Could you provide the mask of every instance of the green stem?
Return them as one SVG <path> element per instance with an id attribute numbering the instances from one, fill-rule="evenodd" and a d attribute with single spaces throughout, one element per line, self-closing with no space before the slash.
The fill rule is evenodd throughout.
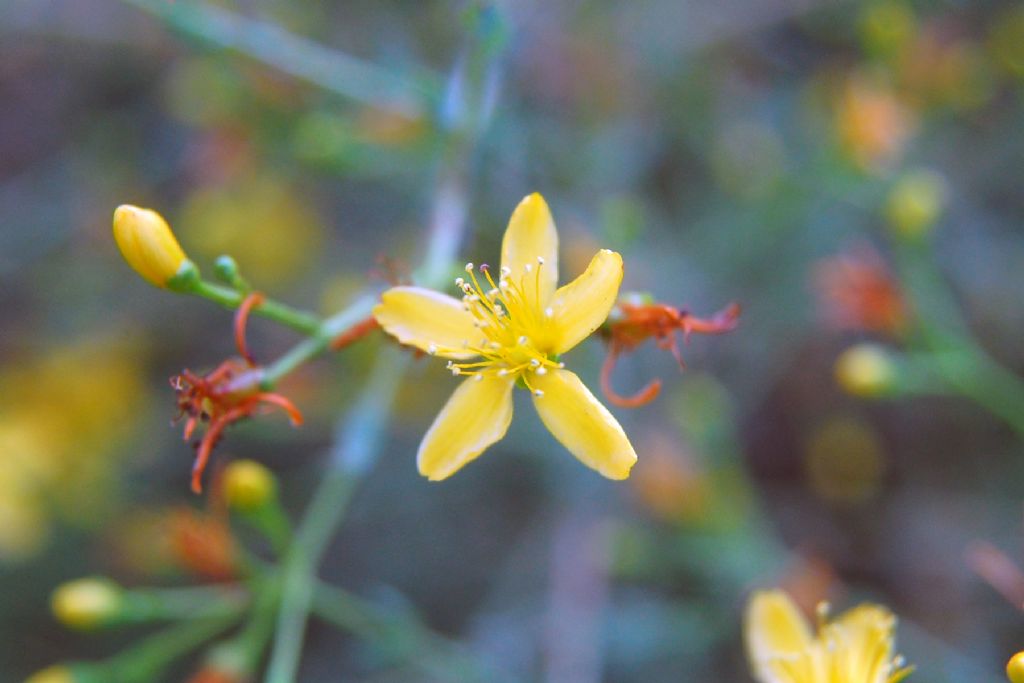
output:
<path id="1" fill-rule="evenodd" d="M 263 369 L 261 379 L 261 388 L 270 389 L 283 377 L 312 358 L 326 350 L 331 341 L 351 327 L 365 319 L 371 313 L 376 297 L 364 296 L 339 313 L 318 324 L 307 338 L 298 343 L 276 361 Z"/>
<path id="2" fill-rule="evenodd" d="M 374 463 L 392 400 L 409 357 L 394 350 L 385 350 L 379 357 L 371 379 L 342 426 L 340 445 L 335 451 L 331 469 L 324 478 L 308 507 L 284 566 L 283 594 L 277 629 L 265 683 L 293 683 L 298 668 L 306 621 L 312 604 L 316 568 L 329 540 L 343 520 L 348 501 L 357 482 Z M 477 23 L 469 38 L 465 58 L 457 64 L 446 95 L 448 102 L 463 97 L 458 104 L 464 111 L 450 120 L 457 122 L 448 132 L 432 214 L 432 223 L 425 251 L 427 256 L 420 272 L 428 285 L 442 281 L 456 254 L 466 227 L 467 201 L 471 157 L 478 138 L 486 128 L 493 110 L 489 89 L 496 81 L 496 67 L 501 41 L 501 18 L 493 8 L 487 7 L 477 13 Z"/>
<path id="3" fill-rule="evenodd" d="M 389 655 L 407 661 L 438 680 L 495 680 L 493 674 L 485 676 L 479 663 L 472 657 L 459 649 L 457 644 L 416 620 L 413 615 L 394 615 L 383 613 L 371 603 L 340 589 L 321 582 L 314 589 L 313 613 L 321 618 L 363 639 L 374 643 Z"/>
<path id="4" fill-rule="evenodd" d="M 237 614 L 230 617 L 183 622 L 149 637 L 100 665 L 105 672 L 104 680 L 114 683 L 151 683 L 159 678 L 164 669 L 176 660 L 204 643 L 236 622 Z"/>
<path id="5" fill-rule="evenodd" d="M 900 272 L 912 295 L 917 322 L 910 341 L 925 347 L 927 353 L 916 355 L 915 364 L 919 367 L 923 364 L 953 392 L 970 400 L 1002 420 L 1024 440 L 1024 382 L 992 358 L 973 336 L 959 309 L 955 298 L 935 264 L 927 244 L 902 243 L 898 252 Z"/>
<path id="6" fill-rule="evenodd" d="M 312 604 L 316 569 L 329 542 L 342 520 L 356 483 L 372 461 L 384 432 L 384 425 L 409 357 L 398 349 L 389 348 L 381 352 L 362 397 L 345 420 L 340 445 L 335 451 L 334 464 L 315 493 L 283 565 L 283 594 L 272 658 L 265 680 L 269 683 L 291 683 L 298 666 L 307 617 Z"/>
<path id="7" fill-rule="evenodd" d="M 252 309 L 252 313 L 279 323 L 304 334 L 316 334 L 321 327 L 321 320 L 315 314 L 292 307 L 277 301 L 268 299 Z M 188 292 L 212 301 L 229 309 L 237 309 L 245 299 L 247 293 L 228 287 L 203 280 L 199 280 L 189 288 Z"/>
<path id="8" fill-rule="evenodd" d="M 193 619 L 215 619 L 236 617 L 243 612 L 248 602 L 248 596 L 244 591 L 228 586 L 201 586 L 195 587 L 160 589 L 136 589 L 125 591 L 123 613 L 116 623 L 143 623 L 164 620 Z"/>
<path id="9" fill-rule="evenodd" d="M 325 90 L 366 105 L 391 111 L 412 118 L 423 118 L 436 90 L 436 78 L 422 73 L 420 82 L 410 82 L 380 67 L 290 33 L 273 23 L 249 18 L 206 3 L 182 0 L 171 2 L 164 0 L 123 0 L 128 3 L 155 16 L 176 30 L 210 45 L 237 52 L 277 70 L 313 84 Z"/>

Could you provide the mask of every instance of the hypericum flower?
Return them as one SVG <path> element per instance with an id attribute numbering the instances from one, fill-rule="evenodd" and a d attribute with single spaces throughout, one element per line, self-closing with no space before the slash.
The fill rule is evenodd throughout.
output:
<path id="1" fill-rule="evenodd" d="M 155 286 L 165 289 L 187 259 L 169 226 L 162 216 L 157 212 L 130 205 L 121 205 L 115 210 L 113 220 L 113 232 L 115 240 L 126 262 L 141 276 Z"/>
<path id="2" fill-rule="evenodd" d="M 539 193 L 524 197 L 513 213 L 503 239 L 500 271 L 494 274 L 487 265 L 466 264 L 467 277 L 455 279 L 463 295 L 461 300 L 432 290 L 411 286 L 394 287 L 385 292 L 373 315 L 384 330 L 396 338 L 427 353 L 449 359 L 448 366 L 453 375 L 465 377 L 422 440 L 417 456 L 419 472 L 431 480 L 444 480 L 505 435 L 513 414 L 512 390 L 517 384 L 529 390 L 542 421 L 557 439 L 585 464 L 611 479 L 626 479 L 637 455 L 619 423 L 558 358 L 594 332 L 604 322 L 616 298 L 623 274 L 622 256 L 607 249 L 597 252 L 582 276 L 558 289 L 558 236 L 549 208 Z"/>
<path id="3" fill-rule="evenodd" d="M 612 311 L 605 329 L 605 334 L 609 341 L 609 353 L 602 367 L 601 376 L 601 387 L 606 397 L 614 404 L 621 407 L 637 407 L 650 402 L 659 394 L 662 382 L 658 379 L 653 380 L 631 397 L 620 396 L 611 386 L 611 374 L 620 354 L 633 350 L 651 337 L 659 348 L 670 351 L 681 368 L 685 367 L 679 348 L 678 335 L 682 334 L 684 342 L 688 342 L 691 334 L 723 334 L 737 328 L 740 306 L 734 302 L 708 319 L 697 318 L 688 311 L 665 304 L 640 301 L 623 300 L 618 303 Z"/>
<path id="4" fill-rule="evenodd" d="M 897 683 L 910 674 L 913 668 L 904 666 L 902 657 L 893 655 L 896 618 L 887 608 L 879 605 L 864 604 L 848 611 L 833 620 L 828 620 L 828 604 L 822 603 L 819 607 L 818 634 L 814 635 L 793 601 L 782 590 L 755 592 L 747 606 L 744 629 L 748 658 L 755 678 L 761 683 Z"/>

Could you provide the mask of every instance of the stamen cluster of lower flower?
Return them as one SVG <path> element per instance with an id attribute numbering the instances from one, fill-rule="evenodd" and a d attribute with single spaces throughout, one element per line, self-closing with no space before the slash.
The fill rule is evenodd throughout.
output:
<path id="1" fill-rule="evenodd" d="M 469 262 L 465 269 L 470 279 L 459 277 L 454 282 L 463 292 L 462 302 L 465 309 L 473 315 L 476 327 L 481 330 L 481 338 L 475 342 L 466 339 L 463 348 L 449 351 L 468 352 L 481 356 L 481 360 L 474 362 L 448 362 L 447 366 L 453 375 L 467 375 L 481 381 L 485 376 L 511 377 L 520 382 L 537 397 L 544 393 L 531 385 L 530 376 L 546 374 L 550 369 L 565 367 L 563 363 L 553 360 L 547 349 L 546 331 L 553 313 L 550 307 L 542 309 L 540 297 L 540 272 L 545 263 L 543 257 L 537 257 L 537 265 L 526 264 L 518 282 L 511 278 L 513 272 L 507 267 L 503 267 L 496 284 L 486 263 L 478 268 Z M 482 273 L 489 287 L 485 290 L 476 274 L 477 269 Z M 435 353 L 442 349 L 432 344 L 428 352 Z"/>

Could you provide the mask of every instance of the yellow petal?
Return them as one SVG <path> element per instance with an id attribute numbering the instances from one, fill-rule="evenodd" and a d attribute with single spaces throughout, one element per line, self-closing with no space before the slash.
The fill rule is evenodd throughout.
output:
<path id="1" fill-rule="evenodd" d="M 566 370 L 553 370 L 543 375 L 530 376 L 530 384 L 544 393 L 534 397 L 534 404 L 543 422 L 555 437 L 574 455 L 585 464 L 611 479 L 626 479 L 637 458 L 635 452 L 622 428 L 608 410 L 599 402 L 574 373 Z"/>
<path id="2" fill-rule="evenodd" d="M 528 300 L 533 300 L 540 288 L 537 303 L 541 309 L 545 308 L 556 288 L 558 279 L 558 238 L 554 222 L 547 204 L 539 193 L 533 193 L 522 200 L 513 212 L 503 239 L 501 258 L 501 266 L 511 270 L 510 277 L 515 284 L 522 284 Z M 538 263 L 539 256 L 544 264 Z M 530 272 L 525 272 L 528 265 Z"/>
<path id="3" fill-rule="evenodd" d="M 485 376 L 479 380 L 474 377 L 466 378 L 452 395 L 424 437 L 419 449 L 417 459 L 420 473 L 433 481 L 443 480 L 474 459 L 489 446 L 502 438 L 506 432 L 511 421 L 513 409 L 512 394 L 514 380 L 508 377 Z"/>
<path id="4" fill-rule="evenodd" d="M 893 657 L 893 634 L 896 620 L 894 615 L 886 608 L 879 605 L 866 604 L 847 611 L 828 627 L 838 634 L 837 640 L 843 643 L 842 651 L 843 667 L 847 672 L 851 680 L 882 681 L 882 669 Z"/>
<path id="5" fill-rule="evenodd" d="M 115 210 L 113 221 L 113 232 L 115 240 L 126 262 L 141 276 L 155 286 L 165 288 L 169 280 L 175 276 L 186 258 L 172 231 L 162 216 L 154 211 L 129 205 L 122 205 Z"/>
<path id="6" fill-rule="evenodd" d="M 808 652 L 812 647 L 812 637 L 805 619 L 791 599 L 780 590 L 756 592 L 749 601 L 745 615 L 744 634 L 748 657 L 756 678 L 765 682 L 774 680 L 774 669 L 771 665 L 774 659 Z"/>
<path id="7" fill-rule="evenodd" d="M 551 302 L 553 320 L 552 345 L 555 353 L 560 354 L 569 350 L 591 334 L 606 320 L 617 297 L 623 274 L 622 257 L 617 253 L 603 248 L 595 255 L 585 271 L 574 280 L 556 291 Z"/>
<path id="8" fill-rule="evenodd" d="M 374 308 L 373 315 L 382 328 L 402 343 L 414 346 L 426 352 L 453 359 L 466 359 L 474 357 L 475 353 L 464 350 L 468 343 L 476 344 L 480 341 L 481 333 L 474 325 L 472 315 L 464 309 L 461 301 L 450 296 L 424 288 L 409 286 L 400 286 L 389 289 L 382 294 L 381 303 Z"/>

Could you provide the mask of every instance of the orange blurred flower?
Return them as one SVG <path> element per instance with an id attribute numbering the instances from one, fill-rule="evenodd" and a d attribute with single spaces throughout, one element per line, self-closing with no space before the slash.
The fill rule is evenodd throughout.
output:
<path id="1" fill-rule="evenodd" d="M 895 92 L 884 82 L 868 78 L 862 74 L 853 74 L 848 78 L 835 104 L 834 125 L 839 144 L 843 150 L 857 166 L 866 171 L 875 171 L 883 167 L 889 166 L 901 156 L 908 139 L 916 126 L 916 116 L 897 96 Z"/>
<path id="2" fill-rule="evenodd" d="M 861 245 L 838 255 L 821 260 L 813 271 L 813 285 L 819 296 L 823 315 L 829 323 L 838 328 L 881 333 L 899 337 L 905 330 L 909 321 L 909 310 L 902 289 L 891 271 L 878 252 L 868 245 Z"/>

